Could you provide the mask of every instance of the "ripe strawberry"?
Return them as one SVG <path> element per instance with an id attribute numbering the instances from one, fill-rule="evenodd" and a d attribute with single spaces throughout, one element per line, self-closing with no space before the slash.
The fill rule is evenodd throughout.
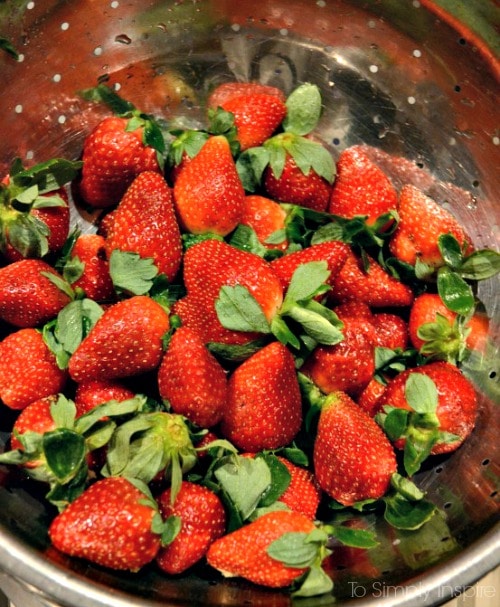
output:
<path id="1" fill-rule="evenodd" d="M 132 398 L 135 396 L 134 392 L 116 380 L 103 379 L 99 380 L 89 380 L 85 379 L 76 386 L 75 396 L 74 400 L 77 410 L 77 416 L 80 416 L 109 401 L 116 401 L 121 402 Z"/>
<path id="2" fill-rule="evenodd" d="M 287 214 L 280 204 L 268 198 L 258 195 L 246 195 L 245 200 L 243 214 L 240 221 L 241 224 L 251 227 L 255 232 L 258 239 L 266 248 L 271 249 L 286 250 L 288 244 L 285 231 L 286 226 L 285 222 Z"/>
<path id="3" fill-rule="evenodd" d="M 106 248 L 109 256 L 114 249 L 136 253 L 144 258 L 152 258 L 159 272 L 165 275 L 169 281 L 173 280 L 179 270 L 181 259 L 181 244 L 180 231 L 175 215 L 172 197 L 172 192 L 161 174 L 149 171 L 145 171 L 136 177 L 124 195 L 114 212 L 106 240 Z"/>
<path id="4" fill-rule="evenodd" d="M 175 331 L 161 362 L 158 372 L 158 385 L 161 398 L 167 401 L 174 412 L 183 415 L 192 422 L 203 428 L 211 427 L 217 424 L 222 418 L 227 396 L 227 381 L 225 371 L 216 359 L 209 351 L 198 333 L 188 327 L 180 327 Z"/>
<path id="5" fill-rule="evenodd" d="M 451 234 L 465 250 L 466 255 L 473 251 L 472 243 L 464 228 L 452 214 L 441 206 L 434 200 L 412 185 L 406 185 L 401 189 L 398 206 L 399 224 L 390 242 L 390 249 L 393 255 L 400 260 L 414 266 L 417 260 L 431 266 L 437 267 L 443 265 L 444 261 L 438 247 L 439 236 L 443 234 Z"/>
<path id="6" fill-rule="evenodd" d="M 305 376 L 310 378 L 321 391 L 326 394 L 340 390 L 352 396 L 356 396 L 364 389 L 371 379 L 375 370 L 374 348 L 375 342 L 375 333 L 372 323 L 362 318 L 345 318 L 343 331 L 344 339 L 336 345 L 320 345 L 315 348 L 300 370 Z"/>
<path id="7" fill-rule="evenodd" d="M 124 477 L 109 477 L 97 481 L 87 489 L 54 518 L 49 528 L 49 536 L 56 549 L 68 555 L 86 559 L 101 566 L 119 570 L 137 571 L 155 558 L 160 547 L 160 536 L 151 530 L 153 520 L 158 513 L 156 509 L 147 499 L 145 494 Z"/>
<path id="8" fill-rule="evenodd" d="M 290 484 L 283 494 L 279 497 L 279 501 L 283 503 L 292 510 L 301 513 L 312 520 L 315 519 L 317 511 L 321 498 L 321 490 L 313 474 L 308 470 L 292 463 L 288 459 L 278 456 L 279 461 L 285 465 L 291 476 Z"/>
<path id="9" fill-rule="evenodd" d="M 23 328 L 28 327 L 36 327 L 56 317 L 60 310 L 71 301 L 68 291 L 72 292 L 67 284 L 67 289 L 62 290 L 64 282 L 61 276 L 45 261 L 37 259 L 24 259 L 0 268 L 0 318 L 14 326 Z"/>
<path id="10" fill-rule="evenodd" d="M 409 411 L 416 410 L 410 403 L 407 388 L 407 381 L 410 376 L 421 374 L 430 378 L 435 385 L 437 392 L 437 400 L 435 404 L 435 428 L 438 432 L 431 450 L 431 454 L 439 454 L 448 453 L 456 450 L 471 433 L 475 425 L 477 410 L 477 396 L 473 385 L 455 365 L 444 361 L 437 361 L 415 368 L 408 369 L 400 373 L 390 381 L 378 402 L 378 411 L 382 410 L 385 405 Z M 407 437 L 402 437 L 394 441 L 396 448 L 403 448 Z M 426 399 L 423 392 L 415 396 L 421 400 Z M 426 423 L 424 427 L 427 432 L 430 426 Z M 425 403 L 426 409 L 430 403 Z"/>
<path id="11" fill-rule="evenodd" d="M 380 216 L 397 208 L 398 199 L 396 190 L 387 176 L 368 156 L 360 146 L 353 146 L 342 151 L 337 162 L 337 175 L 333 187 L 328 207 L 328 212 L 343 217 L 352 218 L 358 215 L 367 216 L 367 223 L 372 224 Z"/>
<path id="12" fill-rule="evenodd" d="M 205 556 L 211 543 L 225 532 L 226 516 L 222 502 L 214 492 L 203 486 L 184 480 L 173 504 L 170 487 L 157 498 L 162 518 L 168 522 L 169 517 L 180 517 L 180 530 L 171 543 L 161 548 L 156 558 L 157 563 L 161 570 L 173 575 L 182 573 L 191 567 Z"/>
<path id="13" fill-rule="evenodd" d="M 375 329 L 375 346 L 393 349 L 400 349 L 405 350 L 409 342 L 408 325 L 404 318 L 393 313 L 379 312 L 372 315 L 371 323 Z"/>
<path id="14" fill-rule="evenodd" d="M 438 294 L 432 293 L 424 293 L 416 297 L 411 308 L 409 318 L 409 335 L 412 345 L 424 355 L 446 359 L 453 362 L 460 358 L 464 347 L 473 350 L 483 350 L 486 344 L 489 327 L 488 317 L 480 313 L 476 313 L 469 319 L 463 319 L 463 326 L 456 313 L 448 309 Z"/>
<path id="15" fill-rule="evenodd" d="M 194 234 L 213 233 L 223 236 L 227 235 L 240 223 L 243 213 L 245 193 L 234 162 L 228 140 L 222 136 L 213 136 L 208 139 L 199 152 L 179 173 L 174 184 L 174 203 L 181 228 Z"/>
<path id="16" fill-rule="evenodd" d="M 277 96 L 264 93 L 250 93 L 234 96 L 220 104 L 223 109 L 233 114 L 237 133 L 237 138 L 242 151 L 262 144 L 275 132 L 285 117 L 287 112 L 285 102 Z"/>
<path id="17" fill-rule="evenodd" d="M 93 207 L 104 208 L 116 205 L 121 199 L 127 189 L 138 174 L 144 171 L 161 171 L 157 156 L 157 150 L 144 143 L 144 127 L 140 126 L 132 130 L 128 130 L 131 123 L 128 118 L 112 116 L 103 119 L 86 138 L 83 145 L 83 165 L 81 179 L 78 185 L 78 193 L 85 203 Z"/>
<path id="18" fill-rule="evenodd" d="M 275 449 L 287 445 L 294 439 L 301 425 L 302 417 L 301 395 L 295 369 L 293 356 L 285 346 L 279 342 L 272 342 L 258 351 L 240 365 L 231 375 L 228 385 L 228 397 L 221 426 L 221 433 L 236 446 L 245 451 L 256 452 L 266 449 Z"/>
<path id="19" fill-rule="evenodd" d="M 57 401 L 57 395 L 50 395 L 32 402 L 21 411 L 14 424 L 11 436 L 10 448 L 23 450 L 23 446 L 18 437 L 28 432 L 34 432 L 42 434 L 54 430 L 56 426 L 51 414 L 50 409 L 52 404 Z M 26 463 L 26 467 L 31 468 L 37 467 L 42 462 L 38 461 L 31 461 Z"/>
<path id="20" fill-rule="evenodd" d="M 106 241 L 102 235 L 94 234 L 81 234 L 77 238 L 71 251 L 70 258 L 65 264 L 63 273 L 74 289 L 78 288 L 83 290 L 85 296 L 99 302 L 104 302 L 114 300 L 115 292 L 109 269 L 109 263 L 106 251 Z"/>
<path id="21" fill-rule="evenodd" d="M 365 302 L 371 307 L 402 307 L 411 305 L 413 301 L 413 292 L 409 287 L 390 275 L 373 258 L 368 257 L 369 267 L 365 268 L 362 258 L 351 251 L 348 255 L 344 265 L 332 280 L 332 290 L 329 294 L 334 302 L 340 303 L 350 300 L 359 300 Z"/>
<path id="22" fill-rule="evenodd" d="M 169 319 L 165 310 L 154 300 L 146 296 L 135 296 L 119 302 L 106 309 L 103 314 L 77 348 L 69 360 L 68 370 L 72 379 L 77 382 L 93 379 L 111 379 L 140 374 L 154 369 L 159 365 L 162 354 L 162 339 L 169 327 Z"/>
<path id="23" fill-rule="evenodd" d="M 315 530 L 315 525 L 309 518 L 299 513 L 291 511 L 276 511 L 262 515 L 254 521 L 220 538 L 211 544 L 207 554 L 208 563 L 227 577 L 241 577 L 254 583 L 273 588 L 282 588 L 290 585 L 307 571 L 309 567 L 298 567 L 290 566 L 270 556 L 268 549 L 273 542 L 281 538 L 286 534 L 308 534 Z"/>
<path id="24" fill-rule="evenodd" d="M 246 95 L 264 95 L 273 96 L 284 102 L 286 98 L 284 93 L 279 89 L 269 85 L 265 85 L 255 82 L 235 82 L 231 81 L 220 84 L 212 91 L 207 101 L 207 107 L 214 109 L 225 106 L 223 105 L 234 98 Z"/>
<path id="25" fill-rule="evenodd" d="M 377 378 L 373 377 L 366 386 L 356 398 L 356 403 L 372 417 L 374 417 L 378 409 L 379 400 L 385 390 L 386 385 L 380 382 Z"/>
<path id="26" fill-rule="evenodd" d="M 58 367 L 55 357 L 46 345 L 40 332 L 32 328 L 24 328 L 7 335 L 0 343 L 0 359 L 3 363 L 0 367 L 0 400 L 7 406 L 13 409 L 22 409 L 35 400 L 61 392 L 66 384 L 67 373 Z"/>
<path id="27" fill-rule="evenodd" d="M 396 458 L 392 445 L 377 423 L 346 394 L 342 392 L 335 392 L 328 396 L 322 407 L 319 419 L 313 454 L 314 472 L 320 486 L 330 496 L 345 506 L 349 506 L 358 501 L 381 498 L 388 489 L 391 477 L 396 471 Z"/>

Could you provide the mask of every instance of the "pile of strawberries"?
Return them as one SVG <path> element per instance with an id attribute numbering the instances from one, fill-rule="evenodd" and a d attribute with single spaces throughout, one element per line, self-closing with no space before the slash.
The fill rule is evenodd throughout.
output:
<path id="1" fill-rule="evenodd" d="M 344 149 L 336 160 L 315 132 L 322 111 L 319 88 L 306 82 L 286 97 L 281 90 L 259 84 L 230 82 L 219 86 L 208 98 L 206 129 L 175 129 L 141 112 L 103 85 L 84 93 L 88 99 L 106 103 L 113 111 L 85 139 L 80 161 L 54 159 L 27 169 L 17 159 L 0 185 L 0 398 L 3 408 L 17 410 L 10 443 L 0 462 L 21 467 L 36 482 L 45 484 L 54 517 L 47 534 L 56 549 L 105 567 L 137 571 L 148 565 L 175 575 L 199 566 L 305 597 L 332 591 L 327 562 L 341 543 L 368 552 L 378 542 L 371 531 L 335 523 L 335 512 L 369 509 L 400 529 L 419 529 L 437 512 L 412 479 L 431 456 L 456 451 L 473 430 L 477 413 L 476 391 L 459 366 L 469 355 L 488 350 L 488 318 L 481 314 L 475 284 L 498 273 L 500 254 L 487 249 L 476 250 L 464 227 L 436 201 L 410 183 L 397 189 L 364 145 Z M 78 209 L 103 210 L 92 234 L 70 228 L 69 196 Z"/>

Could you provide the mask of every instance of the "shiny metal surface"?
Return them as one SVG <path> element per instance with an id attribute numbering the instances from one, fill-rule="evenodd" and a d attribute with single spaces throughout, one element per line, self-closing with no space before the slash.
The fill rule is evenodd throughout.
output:
<path id="1" fill-rule="evenodd" d="M 20 62 L 1 54 L 2 94 L 0 98 L 0 168 L 3 173 L 16 155 L 29 164 L 57 156 L 78 157 L 84 136 L 106 111 L 81 100 L 76 91 L 94 85 L 99 78 L 118 85 L 121 92 L 140 108 L 197 126 L 202 120 L 201 103 L 215 83 L 234 79 L 253 80 L 276 85 L 289 92 L 300 82 L 312 81 L 321 88 L 325 109 L 317 134 L 336 156 L 345 147 L 358 142 L 372 146 L 372 154 L 399 185 L 410 180 L 451 209 L 472 233 L 477 246 L 499 247 L 500 135 L 498 104 L 500 66 L 491 52 L 468 28 L 433 10 L 431 2 L 410 0 L 279 0 L 258 2 L 226 0 L 174 1 L 74 0 L 70 2 L 3 2 L 0 7 L 0 35 L 10 38 L 22 54 Z M 377 554 L 379 574 L 370 580 L 348 569 L 335 571 L 337 605 L 348 601 L 359 607 L 374 605 L 410 607 L 441 604 L 500 564 L 500 544 L 498 479 L 499 391 L 498 322 L 500 318 L 499 279 L 482 284 L 479 294 L 491 318 L 497 357 L 473 361 L 468 370 L 480 392 L 480 414 L 474 436 L 456 453 L 420 473 L 417 480 L 443 512 L 431 528 L 414 537 L 390 531 L 381 522 L 367 518 L 366 523 L 376 529 L 382 542 Z M 45 531 L 50 516 L 36 490 L 14 472 L 0 466 L 0 567 L 18 593 L 24 593 L 38 605 L 73 607 L 239 606 L 290 607 L 289 596 L 234 581 L 214 581 L 204 569 L 183 578 L 166 578 L 151 568 L 138 574 L 113 573 L 61 556 L 50 548 Z M 90 232 L 94 218 L 74 206 L 73 222 Z M 12 419 L 0 418 L 0 442 L 5 441 Z M 334 604 L 332 599 L 317 598 L 302 603 L 306 607 Z"/>

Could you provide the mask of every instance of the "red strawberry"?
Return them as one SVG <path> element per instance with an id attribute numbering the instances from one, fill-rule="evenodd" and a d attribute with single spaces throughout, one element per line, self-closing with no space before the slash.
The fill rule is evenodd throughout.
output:
<path id="1" fill-rule="evenodd" d="M 321 490 L 313 474 L 308 470 L 297 465 L 282 457 L 278 457 L 279 461 L 285 465 L 291 476 L 290 484 L 283 494 L 279 497 L 279 501 L 283 503 L 292 510 L 303 514 L 312 520 L 315 519 L 317 510 L 321 499 Z"/>
<path id="2" fill-rule="evenodd" d="M 489 319 L 481 313 L 476 313 L 461 326 L 458 322 L 458 318 L 456 313 L 448 309 L 438 294 L 430 293 L 425 293 L 416 297 L 410 310 L 409 323 L 409 336 L 413 346 L 427 356 L 432 356 L 447 359 L 452 362 L 460 358 L 463 348 L 466 347 L 471 350 L 483 350 L 487 340 L 489 325 Z"/>
<path id="3" fill-rule="evenodd" d="M 251 93 L 234 96 L 220 104 L 223 109 L 233 114 L 237 133 L 237 138 L 242 151 L 252 147 L 259 146 L 271 136 L 285 118 L 287 111 L 285 102 L 277 96 L 253 92 Z"/>
<path id="4" fill-rule="evenodd" d="M 351 299 L 344 302 L 335 306 L 334 310 L 337 315 L 342 321 L 349 318 L 362 319 L 372 322 L 373 318 L 373 313 L 368 304 L 363 301 Z"/>
<path id="5" fill-rule="evenodd" d="M 164 571 L 173 575 L 181 573 L 188 569 L 203 558 L 206 554 L 211 543 L 222 535 L 225 530 L 226 516 L 222 502 L 214 492 L 203 486 L 184 480 L 173 504 L 170 488 L 164 491 L 157 499 L 162 517 L 166 520 L 170 517 L 180 517 L 180 531 L 169 545 L 161 548 L 156 558 L 157 565 Z"/>
<path id="6" fill-rule="evenodd" d="M 116 401 L 121 402 L 132 398 L 135 396 L 134 392 L 118 381 L 105 379 L 99 380 L 84 380 L 76 386 L 74 402 L 77 408 L 77 415 L 80 416 L 109 401 Z"/>
<path id="7" fill-rule="evenodd" d="M 161 398 L 167 400 L 173 412 L 183 415 L 192 422 L 203 428 L 211 427 L 217 424 L 222 418 L 227 396 L 227 382 L 225 370 L 209 351 L 198 333 L 188 327 L 181 327 L 176 330 L 171 339 L 158 371 L 158 385 Z"/>
<path id="8" fill-rule="evenodd" d="M 371 322 L 375 329 L 376 347 L 383 347 L 391 349 L 406 349 L 409 341 L 408 326 L 407 322 L 402 317 L 392 313 L 383 312 L 379 312 L 372 315 Z"/>
<path id="9" fill-rule="evenodd" d="M 71 256 L 64 269 L 64 275 L 71 283 L 73 288 L 81 288 L 87 297 L 99 302 L 111 301 L 115 296 L 115 292 L 109 269 L 109 263 L 106 251 L 106 242 L 103 236 L 96 234 L 81 234 L 77 238 L 71 251 Z M 73 275 L 78 277 L 74 280 L 70 280 Z"/>
<path id="10" fill-rule="evenodd" d="M 174 202 L 181 228 L 194 234 L 213 233 L 223 236 L 227 235 L 240 223 L 243 213 L 245 193 L 234 162 L 228 140 L 222 136 L 213 136 L 208 139 L 199 152 L 179 173 L 174 184 Z"/>
<path id="11" fill-rule="evenodd" d="M 367 221 L 370 225 L 381 215 L 397 208 L 397 192 L 387 176 L 368 156 L 360 146 L 353 146 L 342 151 L 337 162 L 337 175 L 334 183 L 328 208 L 328 212 L 343 217 L 352 218 L 358 215 L 368 216 Z"/>
<path id="12" fill-rule="evenodd" d="M 315 530 L 315 525 L 309 518 L 299 513 L 291 511 L 276 511 L 262 515 L 254 521 L 220 538 L 211 544 L 207 554 L 207 563 L 228 577 L 241 577 L 254 583 L 273 588 L 279 588 L 288 586 L 305 573 L 309 567 L 293 567 L 273 558 L 268 552 L 269 546 L 275 541 L 281 538 L 287 533 L 296 534 L 308 534 Z"/>
<path id="13" fill-rule="evenodd" d="M 57 395 L 50 395 L 32 402 L 21 411 L 14 424 L 12 432 L 10 445 L 11 449 L 18 449 L 23 450 L 23 446 L 18 437 L 28 432 L 34 432 L 42 434 L 54 430 L 56 425 L 52 417 L 50 409 L 52 404 L 57 401 Z M 25 464 L 27 468 L 33 468 L 39 465 L 42 461 L 30 461 Z"/>
<path id="14" fill-rule="evenodd" d="M 396 471 L 396 459 L 393 447 L 378 424 L 345 393 L 337 392 L 328 396 L 321 409 L 314 446 L 313 458 L 315 475 L 322 489 L 341 504 L 349 506 L 358 501 L 381 498 L 388 489 L 391 477 Z"/>
<path id="15" fill-rule="evenodd" d="M 159 365 L 162 354 L 162 339 L 169 327 L 169 318 L 164 309 L 152 299 L 146 296 L 135 296 L 119 302 L 106 309 L 104 313 L 78 347 L 71 357 L 68 368 L 71 378 L 76 381 L 95 379 L 111 379 L 140 374 L 154 369 Z"/>
<path id="16" fill-rule="evenodd" d="M 378 402 L 379 411 L 386 405 L 397 408 L 412 411 L 412 406 L 408 403 L 407 382 L 410 375 L 421 374 L 427 376 L 434 382 L 437 392 L 437 400 L 435 413 L 437 428 L 439 434 L 436 441 L 431 450 L 432 454 L 448 453 L 457 449 L 470 434 L 475 426 L 477 411 L 477 397 L 473 385 L 455 365 L 444 361 L 440 361 L 403 371 L 390 381 Z M 396 447 L 401 448 L 405 445 L 405 437 L 395 441 Z M 450 433 L 452 438 L 441 433 Z"/>
<path id="17" fill-rule="evenodd" d="M 175 215 L 172 197 L 172 192 L 161 174 L 149 171 L 145 171 L 136 177 L 124 195 L 118 206 L 113 213 L 113 219 L 110 225 L 106 241 L 106 246 L 109 256 L 114 249 L 136 253 L 144 258 L 152 258 L 159 272 L 165 275 L 170 282 L 174 279 L 180 266 L 181 258 L 181 244 L 180 231 Z"/>
<path id="18" fill-rule="evenodd" d="M 279 89 L 269 85 L 265 85 L 255 82 L 236 82 L 230 81 L 217 86 L 211 93 L 207 101 L 207 107 L 214 109 L 221 107 L 231 99 L 245 95 L 263 95 L 273 96 L 284 102 L 286 98 L 284 93 Z"/>
<path id="19" fill-rule="evenodd" d="M 60 310 L 71 301 L 67 291 L 71 291 L 68 284 L 66 292 L 53 282 L 53 279 L 63 286 L 64 282 L 61 276 L 45 261 L 37 259 L 25 259 L 10 264 L 0 269 L 0 318 L 17 327 L 36 327 L 56 317 Z M 52 279 L 47 276 L 48 273 Z"/>
<path id="20" fill-rule="evenodd" d="M 268 198 L 258 195 L 249 195 L 245 197 L 244 211 L 240 223 L 250 227 L 254 230 L 260 243 L 270 249 L 286 250 L 288 244 L 285 231 L 285 222 L 287 214 L 280 204 Z"/>
<path id="21" fill-rule="evenodd" d="M 55 357 L 46 345 L 40 332 L 32 328 L 24 328 L 10 334 L 0 342 L 0 359 L 3 363 L 0 367 L 0 400 L 7 406 L 13 409 L 22 409 L 34 401 L 57 393 L 63 390 L 67 377 L 67 373 L 58 367 Z"/>
<path id="22" fill-rule="evenodd" d="M 144 171 L 160 171 L 156 150 L 152 147 L 144 144 L 144 127 L 140 126 L 132 130 L 128 130 L 130 122 L 127 118 L 111 116 L 102 120 L 85 139 L 83 147 L 83 165 L 81 179 L 78 185 L 78 192 L 85 203 L 93 207 L 105 208 L 116 205 L 121 199 L 127 189 L 138 174 Z"/>
<path id="23" fill-rule="evenodd" d="M 439 236 L 445 234 L 451 234 L 465 250 L 466 255 L 473 251 L 472 243 L 464 228 L 452 214 L 441 206 L 434 200 L 412 185 L 406 185 L 401 189 L 398 206 L 399 224 L 390 242 L 390 249 L 393 255 L 402 261 L 412 265 L 418 260 L 430 266 L 442 266 L 444 262 L 438 247 Z"/>
<path id="24" fill-rule="evenodd" d="M 316 347 L 301 368 L 301 372 L 312 380 L 323 393 L 327 394 L 341 390 L 353 396 L 357 395 L 364 389 L 371 379 L 375 370 L 374 348 L 375 340 L 375 333 L 371 322 L 360 318 L 345 318 L 343 331 L 344 340 L 334 345 L 321 345 Z"/>
<path id="25" fill-rule="evenodd" d="M 380 398 L 385 391 L 386 385 L 382 383 L 376 378 L 374 376 L 362 391 L 356 398 L 356 403 L 372 417 L 376 414 L 378 407 L 378 403 Z"/>
<path id="26" fill-rule="evenodd" d="M 330 294 L 333 301 L 340 303 L 350 300 L 360 300 L 372 307 L 402 307 L 411 305 L 413 301 L 413 292 L 409 287 L 390 275 L 372 258 L 368 257 L 368 268 L 364 267 L 363 260 L 353 252 L 349 252 L 346 262 L 332 281 L 332 290 Z"/>
<path id="27" fill-rule="evenodd" d="M 154 518 L 158 513 L 154 506 L 146 501 L 146 495 L 123 477 L 109 477 L 97 481 L 87 489 L 54 518 L 49 528 L 49 535 L 53 545 L 60 551 L 71 556 L 75 556 L 112 569 L 137 571 L 155 558 L 160 547 L 160 537 L 150 529 Z"/>
<path id="28" fill-rule="evenodd" d="M 228 398 L 221 426 L 221 432 L 228 440 L 242 450 L 256 452 L 266 449 L 275 449 L 287 445 L 294 439 L 301 425 L 302 416 L 301 396 L 292 354 L 281 342 L 273 342 L 258 351 L 240 365 L 230 377 L 228 387 Z"/>

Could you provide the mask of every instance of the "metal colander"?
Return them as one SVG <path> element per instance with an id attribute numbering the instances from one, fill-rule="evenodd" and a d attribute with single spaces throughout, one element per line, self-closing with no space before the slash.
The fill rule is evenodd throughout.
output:
<path id="1" fill-rule="evenodd" d="M 104 80 L 143 110 L 183 125 L 200 126 L 203 122 L 203 102 L 216 83 L 232 80 L 256 80 L 290 91 L 306 80 L 320 86 L 325 110 L 317 133 L 335 157 L 347 146 L 364 142 L 397 185 L 412 182 L 451 210 L 468 229 L 478 247 L 498 248 L 498 206 L 500 151 L 498 33 L 498 11 L 494 1 L 465 2 L 414 0 L 134 0 L 10 1 L 0 2 L 0 35 L 10 40 L 21 55 L 16 59 L 4 52 L 0 57 L 2 90 L 0 98 L 0 169 L 5 174 L 15 156 L 30 164 L 58 156 L 78 158 L 84 136 L 108 111 L 84 101 L 77 92 Z M 480 410 L 474 435 L 453 456 L 434 460 L 415 478 L 441 512 L 418 533 L 398 532 L 368 515 L 360 522 L 376 530 L 381 543 L 373 552 L 370 573 L 340 561 L 334 571 L 336 604 L 417 606 L 441 604 L 500 564 L 500 535 L 498 527 L 499 366 L 498 361 L 499 280 L 493 279 L 480 285 L 479 296 L 492 320 L 491 340 L 498 345 L 492 356 L 470 360 L 464 371 L 473 378 L 479 392 Z M 23 597 L 23 607 L 57 605 L 72 607 L 246 606 L 289 607 L 290 596 L 234 580 L 222 580 L 202 567 L 188 575 L 172 579 L 151 568 L 136 574 L 111 572 L 61 555 L 51 549 L 47 536 L 49 515 L 39 490 L 13 469 L 0 468 L 0 582 L 13 597 Z M 73 206 L 73 224 L 91 232 L 96 218 Z M 6 442 L 14 417 L 2 409 L 0 421 L 0 442 Z M 304 607 L 335 604 L 330 596 L 301 601 Z"/>

